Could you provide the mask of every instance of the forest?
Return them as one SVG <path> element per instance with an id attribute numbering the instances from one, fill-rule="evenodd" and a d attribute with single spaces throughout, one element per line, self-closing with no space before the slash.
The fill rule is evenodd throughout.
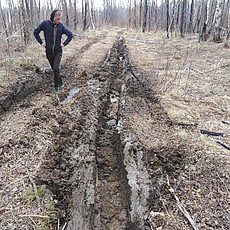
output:
<path id="1" fill-rule="evenodd" d="M 96 8 L 94 0 L 60 0 L 55 2 L 51 0 L 47 1 L 37 0 L 21 0 L 17 1 L 7 0 L 5 4 L 0 3 L 1 18 L 1 38 L 5 40 L 8 46 L 14 41 L 15 37 L 20 37 L 25 46 L 31 38 L 31 32 L 38 23 L 45 19 L 49 19 L 50 12 L 55 8 L 59 9 L 63 12 L 64 22 L 67 27 L 76 30 L 87 30 L 92 29 L 94 30 L 110 26 L 115 26 L 134 29 L 143 32 L 156 31 L 160 30 L 165 32 L 168 36 L 182 36 L 194 33 L 199 35 L 199 40 L 206 40 L 211 36 L 215 42 L 221 42 L 221 35 L 226 35 L 227 40 L 229 37 L 229 18 L 230 0 L 165 0 L 132 0 L 126 1 L 108 0 L 104 0 L 102 5 Z"/>

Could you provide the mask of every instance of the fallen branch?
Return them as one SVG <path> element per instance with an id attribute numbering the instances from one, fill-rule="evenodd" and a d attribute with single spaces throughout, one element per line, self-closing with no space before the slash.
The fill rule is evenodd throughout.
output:
<path id="1" fill-rule="evenodd" d="M 21 181 L 22 180 L 23 180 L 29 176 L 27 175 L 24 176 L 10 183 L 9 185 L 12 185 L 16 183 Z"/>
<path id="2" fill-rule="evenodd" d="M 177 196 L 176 197 L 175 190 L 171 187 L 168 176 L 167 174 L 167 183 L 169 187 L 169 191 L 173 196 L 175 199 L 180 210 L 184 215 L 192 226 L 194 230 L 198 230 L 197 224 L 196 223 L 194 219 L 193 218 L 185 208 L 183 204 L 182 204 Z"/>
<path id="3" fill-rule="evenodd" d="M 58 225 L 57 230 L 60 230 L 60 219 L 58 219 Z"/>
<path id="4" fill-rule="evenodd" d="M 144 83 L 142 79 L 138 76 L 139 74 L 138 75 L 136 74 L 135 73 L 133 70 L 132 66 L 130 65 L 128 69 L 129 71 L 133 76 L 134 77 L 144 86 Z"/>
<path id="5" fill-rule="evenodd" d="M 102 66 L 103 69 L 104 67 L 109 60 L 110 59 L 111 51 L 109 51 L 105 60 Z"/>
<path id="6" fill-rule="evenodd" d="M 66 227 L 67 225 L 67 221 L 62 228 L 62 230 L 64 230 Z"/>
<path id="7" fill-rule="evenodd" d="M 222 121 L 223 124 L 227 124 L 230 125 L 230 121 Z"/>
<path id="8" fill-rule="evenodd" d="M 15 33 L 10 36 L 4 39 L 7 40 L 8 40 L 13 37 L 18 37 L 21 35 L 18 35 L 21 30 L 25 27 L 27 26 L 30 21 L 30 19 L 26 21 L 24 25 L 15 32 Z"/>
<path id="9" fill-rule="evenodd" d="M 230 146 L 226 144 L 222 141 L 221 140 L 217 140 L 216 143 L 217 143 L 228 150 L 230 150 Z"/>
<path id="10" fill-rule="evenodd" d="M 133 69 L 132 63 L 131 62 L 127 54 L 125 56 L 127 60 L 127 65 L 126 63 L 127 67 L 126 65 L 128 71 L 133 75 L 133 77 L 137 79 L 142 85 L 143 87 L 144 85 L 144 83 L 143 78 L 142 80 L 138 72 L 137 74 L 136 74 Z"/>
<path id="11" fill-rule="evenodd" d="M 223 138 L 224 134 L 225 133 L 218 132 L 214 132 L 206 130 L 200 130 L 201 134 L 206 134 L 212 136 L 222 136 Z"/>
<path id="12" fill-rule="evenodd" d="M 28 217 L 41 218 L 47 219 L 51 218 L 48 216 L 38 215 L 30 214 L 28 215 L 19 215 L 19 217 Z"/>
<path id="13" fill-rule="evenodd" d="M 56 96 L 58 104 L 59 106 L 61 103 L 60 99 L 57 93 Z"/>
<path id="14" fill-rule="evenodd" d="M 198 227 L 197 227 L 195 222 L 191 216 L 180 201 L 178 197 L 173 193 L 174 197 L 175 198 L 177 202 L 177 206 L 178 206 L 180 210 L 184 215 L 190 223 L 192 226 L 194 230 L 198 230 Z"/>
<path id="15" fill-rule="evenodd" d="M 191 123 L 181 122 L 176 123 L 181 126 L 198 126 L 198 124 L 196 123 Z"/>

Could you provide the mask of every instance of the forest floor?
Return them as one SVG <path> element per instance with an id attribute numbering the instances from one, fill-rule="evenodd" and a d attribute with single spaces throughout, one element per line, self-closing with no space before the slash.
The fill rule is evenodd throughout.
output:
<path id="1" fill-rule="evenodd" d="M 230 229 L 230 152 L 219 143 L 230 145 L 230 51 L 222 45 L 211 42 L 199 43 L 195 37 L 165 39 L 162 34 L 147 33 L 143 34 L 116 28 L 115 29 L 90 32 L 77 36 L 64 50 L 61 70 L 65 86 L 58 95 L 52 91 L 53 78 L 44 51 L 38 44 L 33 43 L 24 51 L 17 48 L 11 57 L 3 56 L 0 63 L 0 229 L 46 230 L 51 229 L 86 230 L 91 229 L 110 230 L 124 229 L 128 230 L 143 229 L 147 230 L 216 229 Z M 221 133 L 220 137 L 201 134 L 201 129 Z"/>

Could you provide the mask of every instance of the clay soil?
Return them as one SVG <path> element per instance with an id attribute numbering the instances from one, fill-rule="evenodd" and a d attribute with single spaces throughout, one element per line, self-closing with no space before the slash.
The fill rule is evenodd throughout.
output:
<path id="1" fill-rule="evenodd" d="M 221 229 L 226 230 L 230 228 L 229 169 L 230 158 L 229 151 L 216 141 L 230 145 L 229 129 L 230 119 L 229 50 L 218 44 L 210 42 L 200 43 L 193 37 L 167 39 L 161 34 L 143 34 L 116 28 L 114 29 L 87 33 L 76 37 L 69 46 L 65 47 L 61 71 L 65 86 L 58 95 L 52 91 L 52 73 L 45 58 L 44 51 L 36 44 L 32 44 L 25 50 L 16 52 L 10 65 L 8 58 L 2 59 L 0 66 L 1 89 L 0 96 L 0 229 L 46 230 L 50 229 L 87 230 L 128 230 Z M 201 129 L 223 133 L 223 136 L 214 137 L 201 134 Z"/>

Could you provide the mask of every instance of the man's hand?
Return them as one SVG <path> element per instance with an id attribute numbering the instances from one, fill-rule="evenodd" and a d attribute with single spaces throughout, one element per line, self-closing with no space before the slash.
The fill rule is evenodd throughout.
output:
<path id="1" fill-rule="evenodd" d="M 63 48 L 65 46 L 62 42 L 61 44 L 61 48 Z"/>
<path id="2" fill-rule="evenodd" d="M 43 41 L 42 45 L 45 49 L 46 46 L 46 43 L 44 42 Z"/>

